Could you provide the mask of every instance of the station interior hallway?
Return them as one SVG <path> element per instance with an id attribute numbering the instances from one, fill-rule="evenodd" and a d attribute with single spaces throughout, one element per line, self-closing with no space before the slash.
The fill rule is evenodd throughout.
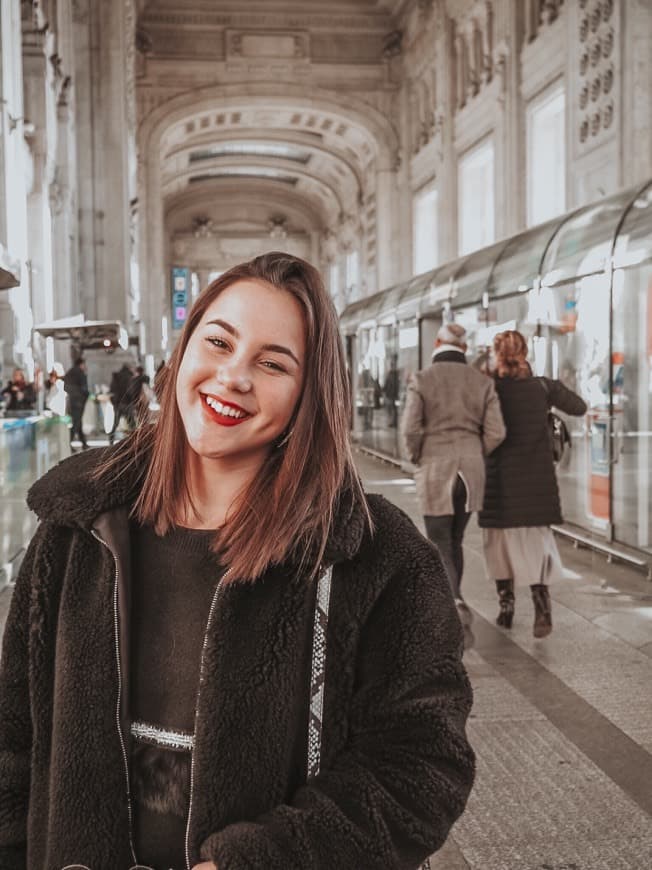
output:
<path id="1" fill-rule="evenodd" d="M 464 656 L 476 696 L 468 730 L 477 755 L 477 780 L 465 812 L 443 849 L 431 859 L 433 870 L 650 870 L 652 861 L 652 584 L 630 568 L 607 563 L 602 556 L 559 542 L 568 577 L 552 587 L 554 631 L 547 640 L 532 638 L 532 607 L 528 590 L 517 590 L 515 627 L 509 632 L 494 626 L 497 604 L 494 590 L 485 578 L 479 529 L 472 519 L 465 541 L 464 595 L 474 614 L 475 645 Z M 64 426 L 47 434 L 48 447 L 22 453 L 24 466 L 3 467 L 0 483 L 3 505 L 3 557 L 34 524 L 23 503 L 28 483 L 68 451 Z M 397 468 L 358 451 L 356 457 L 368 491 L 381 493 L 404 509 L 421 529 L 413 480 Z M 4 625 L 12 586 L 0 590 L 0 623 Z"/>

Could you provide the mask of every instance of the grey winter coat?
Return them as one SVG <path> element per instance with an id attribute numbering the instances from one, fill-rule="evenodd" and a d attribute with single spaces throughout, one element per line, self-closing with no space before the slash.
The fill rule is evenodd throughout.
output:
<path id="1" fill-rule="evenodd" d="M 233 582 L 221 590 L 208 621 L 193 754 L 194 780 L 187 834 L 187 866 L 210 859 L 222 870 L 409 870 L 441 846 L 465 805 L 474 777 L 474 756 L 464 733 L 472 692 L 461 661 L 461 630 L 440 557 L 402 512 L 378 496 L 368 497 L 377 532 L 372 537 L 366 529 L 362 506 L 343 496 L 328 548 L 333 577 L 325 650 L 321 772 L 307 779 L 310 672 L 316 589 L 291 563 L 274 567 L 257 583 Z M 42 520 L 19 573 L 6 628 L 0 672 L 0 870 L 56 870 L 77 863 L 94 870 L 128 870 L 135 862 L 131 846 L 128 773 L 129 695 L 124 681 L 129 672 L 129 589 L 139 579 L 130 575 L 127 513 L 142 480 L 118 474 L 110 486 L 99 487 L 88 479 L 99 453 L 93 450 L 58 465 L 31 489 L 28 502 Z"/>
<path id="2" fill-rule="evenodd" d="M 410 380 L 402 424 L 402 432 L 406 456 L 418 466 L 415 476 L 418 499 L 422 515 L 439 516 L 453 514 L 452 492 L 457 475 L 462 477 L 467 489 L 467 511 L 472 512 L 481 510 L 485 483 L 485 459 L 505 438 L 505 429 L 493 381 L 466 363 L 463 352 L 447 352 L 436 356 L 431 366 L 415 374 Z"/>

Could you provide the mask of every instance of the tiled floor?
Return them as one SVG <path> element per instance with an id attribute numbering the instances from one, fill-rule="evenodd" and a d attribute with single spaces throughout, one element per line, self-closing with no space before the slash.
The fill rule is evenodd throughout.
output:
<path id="1" fill-rule="evenodd" d="M 652 858 L 652 583 L 627 568 L 606 563 L 603 557 L 559 543 L 568 578 L 552 587 L 554 631 L 547 640 L 535 640 L 531 633 L 532 607 L 526 590 L 517 591 L 517 616 L 511 632 L 495 627 L 496 593 L 485 577 L 479 530 L 472 520 L 465 542 L 464 596 L 474 612 L 476 645 L 464 655 L 476 696 L 468 731 L 478 757 L 478 778 L 465 813 L 454 829 L 444 849 L 431 859 L 433 870 L 621 870 L 651 870 Z M 396 468 L 359 453 L 358 463 L 368 490 L 380 492 L 403 508 L 421 528 L 413 482 Z"/>

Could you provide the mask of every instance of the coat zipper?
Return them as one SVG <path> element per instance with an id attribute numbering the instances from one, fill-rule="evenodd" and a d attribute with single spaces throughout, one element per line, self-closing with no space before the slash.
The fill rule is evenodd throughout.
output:
<path id="1" fill-rule="evenodd" d="M 137 861 L 133 839 L 133 816 L 130 786 L 129 767 L 125 741 L 121 723 L 122 691 L 123 693 L 122 672 L 120 658 L 120 640 L 118 606 L 119 563 L 116 555 L 113 550 L 100 536 L 95 530 L 91 530 L 92 536 L 107 549 L 113 558 L 115 570 L 114 595 L 114 634 L 118 679 L 118 692 L 116 708 L 116 724 L 122 752 L 126 785 L 127 806 L 128 814 L 128 835 L 130 849 L 133 861 L 137 865 Z"/>
<path id="2" fill-rule="evenodd" d="M 190 791 L 187 823 L 186 827 L 185 846 L 186 870 L 191 870 L 190 857 L 190 831 L 192 815 L 195 775 L 195 758 L 197 727 L 202 684 L 204 679 L 205 655 L 211 623 L 219 595 L 222 589 L 224 582 L 232 569 L 228 569 L 217 584 L 212 601 L 205 632 L 200 663 L 200 670 L 198 687 L 196 696 L 193 738 L 193 747 L 191 751 L 190 784 Z"/>

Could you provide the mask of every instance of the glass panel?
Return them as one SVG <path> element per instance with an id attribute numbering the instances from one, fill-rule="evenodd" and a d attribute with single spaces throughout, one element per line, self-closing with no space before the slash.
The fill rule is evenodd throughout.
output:
<path id="1" fill-rule="evenodd" d="M 572 449 L 565 452 L 564 460 L 557 468 L 564 520 L 603 535 L 607 532 L 610 518 L 609 405 L 609 357 L 610 295 L 609 276 L 603 273 L 582 278 L 574 282 L 554 288 L 542 287 L 540 293 L 530 292 L 527 318 L 529 331 L 532 336 L 530 357 L 534 373 L 556 378 L 583 397 L 589 407 L 586 418 L 564 417 L 572 438 Z"/>
<path id="2" fill-rule="evenodd" d="M 472 254 L 460 263 L 454 277 L 451 302 L 454 307 L 463 306 L 473 302 L 481 302 L 495 261 L 505 247 L 506 242 L 502 241 Z"/>
<path id="3" fill-rule="evenodd" d="M 340 328 L 346 334 L 350 334 L 355 333 L 360 323 L 370 320 L 373 320 L 381 305 L 384 293 L 378 293 L 357 301 L 350 304 L 342 313 L 340 320 Z"/>
<path id="4" fill-rule="evenodd" d="M 487 288 L 491 297 L 507 295 L 532 288 L 538 276 L 542 258 L 547 245 L 555 230 L 560 224 L 560 219 L 555 219 L 525 232 L 511 239 L 498 255 Z"/>
<path id="5" fill-rule="evenodd" d="M 432 284 L 433 280 L 440 270 L 433 270 L 422 275 L 417 276 L 405 285 L 396 311 L 398 320 L 409 319 L 420 314 L 424 306 L 424 297 L 426 289 Z"/>
<path id="6" fill-rule="evenodd" d="M 487 352 L 491 346 L 495 335 L 502 331 L 510 329 L 518 329 L 527 335 L 526 322 L 526 316 L 528 308 L 527 298 L 523 296 L 517 296 L 507 300 L 502 300 L 498 303 L 491 303 L 486 310 L 480 305 L 476 305 L 454 311 L 454 320 L 465 328 L 467 332 L 467 360 L 487 373 L 488 363 Z"/>
<path id="7" fill-rule="evenodd" d="M 393 324 L 396 320 L 398 303 L 405 292 L 405 284 L 401 284 L 390 288 L 383 293 L 381 301 L 376 314 L 376 318 L 379 323 L 383 323 L 387 325 Z"/>
<path id="8" fill-rule="evenodd" d="M 359 358 L 355 398 L 357 426 L 360 441 L 367 446 L 391 456 L 398 456 L 398 414 L 397 403 L 399 390 L 397 369 L 398 357 L 398 331 L 395 326 L 386 325 L 359 330 Z"/>
<path id="9" fill-rule="evenodd" d="M 614 257 L 614 267 L 621 267 L 638 264 L 652 256 L 652 184 L 639 195 L 627 213 L 617 239 Z"/>
<path id="10" fill-rule="evenodd" d="M 393 376 L 391 364 L 388 375 L 385 386 L 385 398 L 387 402 L 391 402 L 392 384 L 392 378 L 396 377 L 397 407 L 397 415 L 396 424 L 399 424 L 404 411 L 409 377 L 420 369 L 419 358 L 419 324 L 416 318 L 400 321 L 398 328 L 398 349 L 397 374 Z M 397 455 L 401 455 L 400 450 L 400 438 L 397 430 L 397 437 L 399 441 Z"/>
<path id="11" fill-rule="evenodd" d="M 614 537 L 623 543 L 652 552 L 652 521 L 649 495 L 652 477 L 652 264 L 648 262 L 640 267 L 614 271 L 613 280 L 613 329 L 612 360 L 613 404 L 613 511 Z"/>
<path id="12" fill-rule="evenodd" d="M 596 205 L 587 207 L 567 219 L 553 239 L 546 254 L 542 270 L 542 282 L 548 286 L 560 284 L 572 279 L 600 271 L 606 267 L 610 258 L 615 231 L 624 211 L 635 195 L 635 189 L 626 191 L 608 198 Z"/>
<path id="13" fill-rule="evenodd" d="M 421 288 L 418 310 L 422 317 L 441 317 L 444 304 L 449 300 L 453 277 L 467 258 L 459 258 L 442 266 L 430 274 L 428 283 Z"/>

